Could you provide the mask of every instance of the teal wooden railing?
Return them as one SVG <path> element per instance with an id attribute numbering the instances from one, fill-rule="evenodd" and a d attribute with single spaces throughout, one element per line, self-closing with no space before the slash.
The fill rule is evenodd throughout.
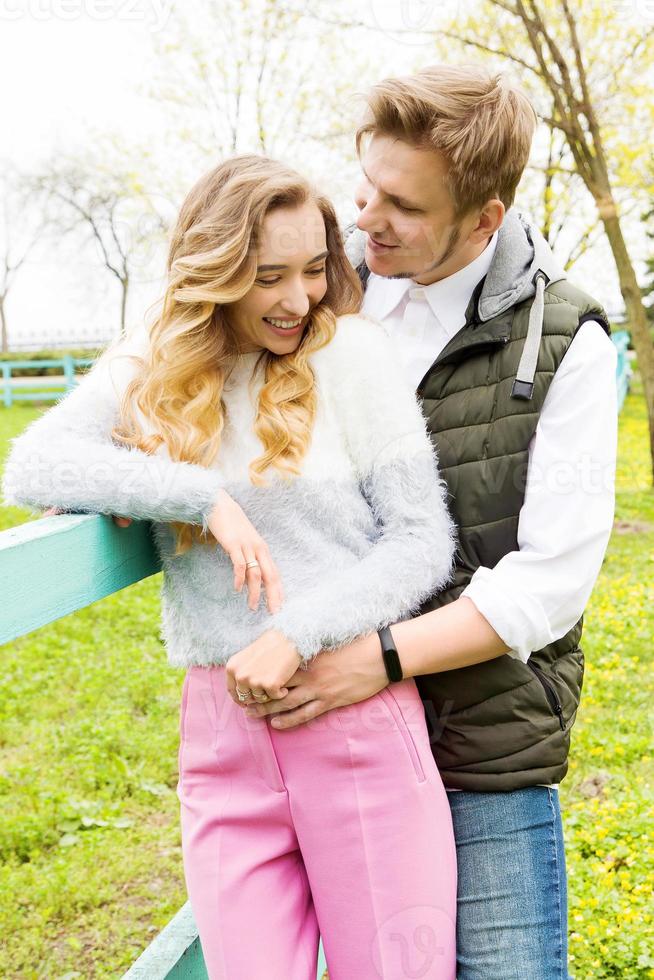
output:
<path id="1" fill-rule="evenodd" d="M 148 522 L 135 521 L 127 528 L 118 528 L 108 516 L 76 514 L 43 518 L 0 533 L 0 593 L 3 597 L 3 614 L 0 623 L 0 644 L 7 642 L 88 605 L 159 571 L 161 567 Z M 124 976 L 123 980 L 208 980 L 191 908 L 188 901 L 161 933 L 145 950 Z M 629 336 L 625 330 L 612 335 L 618 351 L 618 387 L 621 407 L 628 389 L 631 371 L 627 356 Z M 326 966 L 321 943 L 317 977 L 322 977 Z"/>
<path id="2" fill-rule="evenodd" d="M 0 361 L 2 379 L 3 403 L 5 407 L 10 407 L 15 401 L 56 401 L 77 383 L 75 367 L 90 367 L 94 362 L 94 358 L 75 358 L 70 355 L 66 355 L 60 359 L 24 360 Z M 28 368 L 59 368 L 64 376 L 63 381 L 58 377 L 35 376 L 33 381 L 27 380 L 19 385 L 12 382 L 12 371 L 23 370 Z M 46 388 L 59 390 L 41 390 Z M 60 390 L 64 386 L 64 393 Z"/>
<path id="3" fill-rule="evenodd" d="M 628 348 L 630 340 L 630 335 L 628 331 L 623 330 L 613 332 L 612 337 L 613 342 L 617 349 L 618 356 L 616 373 L 617 375 L 618 399 L 618 411 L 620 411 L 627 393 L 629 389 L 632 372 L 628 357 Z"/>
<path id="4" fill-rule="evenodd" d="M 0 644 L 13 640 L 160 571 L 161 565 L 152 536 L 150 522 L 134 521 L 128 528 L 119 528 L 109 516 L 91 514 L 61 514 L 32 521 L 0 533 L 0 594 L 3 600 L 0 622 Z M 187 902 L 126 973 L 125 980 L 208 980 L 191 906 Z M 326 967 L 321 944 L 317 978 L 322 977 Z"/>

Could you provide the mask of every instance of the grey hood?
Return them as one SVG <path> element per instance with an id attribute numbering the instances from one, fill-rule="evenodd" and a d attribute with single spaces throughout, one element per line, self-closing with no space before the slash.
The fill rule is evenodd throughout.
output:
<path id="1" fill-rule="evenodd" d="M 529 222 L 527 218 L 514 208 L 510 208 L 506 214 L 498 235 L 497 247 L 480 296 L 478 309 L 482 323 L 503 312 L 510 307 L 535 295 L 534 277 L 539 270 L 546 275 L 548 284 L 567 279 L 566 273 L 554 257 L 549 245 L 536 225 Z"/>
<path id="2" fill-rule="evenodd" d="M 548 283 L 566 280 L 566 273 L 555 259 L 549 245 L 538 228 L 516 209 L 512 207 L 506 212 L 503 223 L 499 230 L 497 247 L 478 302 L 479 319 L 484 322 L 503 312 L 510 307 L 535 295 L 534 275 L 539 271 L 544 272 Z M 346 240 L 345 249 L 351 263 L 356 267 L 364 261 L 366 234 L 353 226 L 345 230 Z"/>

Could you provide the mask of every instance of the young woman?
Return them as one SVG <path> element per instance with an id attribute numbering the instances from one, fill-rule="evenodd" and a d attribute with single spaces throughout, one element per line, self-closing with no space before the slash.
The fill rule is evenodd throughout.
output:
<path id="1" fill-rule="evenodd" d="M 423 600 L 446 583 L 452 568 L 453 534 L 436 460 L 416 396 L 398 375 L 393 344 L 379 324 L 358 314 L 361 287 L 346 258 L 334 210 L 299 174 L 267 158 L 246 156 L 229 159 L 199 179 L 183 204 L 170 244 L 166 293 L 145 336 L 111 346 L 74 390 L 29 426 L 13 443 L 4 474 L 6 502 L 151 519 L 163 564 L 163 632 L 170 664 L 186 668 L 182 694 L 178 785 L 186 882 L 210 980 L 314 980 L 321 934 L 332 980 L 411 977 L 452 980 L 455 974 L 456 859 L 449 806 L 429 745 L 423 710 L 413 678 L 390 684 L 369 700 L 331 711 L 313 723 L 276 731 L 265 717 L 247 717 L 245 705 L 285 695 L 298 669 L 309 669 L 312 658 L 415 613 Z"/>

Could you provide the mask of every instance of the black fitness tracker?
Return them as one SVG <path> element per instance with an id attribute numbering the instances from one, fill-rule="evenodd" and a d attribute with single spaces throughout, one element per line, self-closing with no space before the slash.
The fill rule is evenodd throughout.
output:
<path id="1" fill-rule="evenodd" d="M 403 679 L 403 675 L 402 668 L 390 628 L 386 626 L 377 631 L 380 638 L 383 657 L 388 678 L 391 683 L 399 681 Z"/>

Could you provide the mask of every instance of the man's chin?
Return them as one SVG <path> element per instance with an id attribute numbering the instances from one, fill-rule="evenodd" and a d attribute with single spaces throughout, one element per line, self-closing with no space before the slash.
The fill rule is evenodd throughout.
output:
<path id="1" fill-rule="evenodd" d="M 401 263 L 393 251 L 380 255 L 372 251 L 367 243 L 365 253 L 365 261 L 370 272 L 381 277 L 394 278 L 409 278 L 411 274 L 401 269 Z"/>

